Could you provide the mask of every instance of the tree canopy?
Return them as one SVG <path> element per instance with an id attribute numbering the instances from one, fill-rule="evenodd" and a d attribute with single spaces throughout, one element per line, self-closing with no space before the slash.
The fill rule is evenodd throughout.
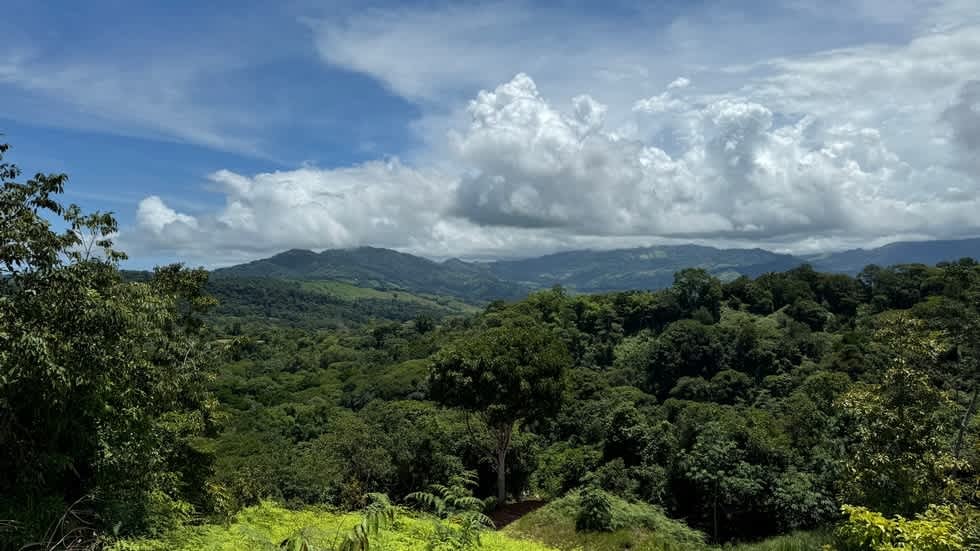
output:
<path id="1" fill-rule="evenodd" d="M 531 318 L 502 319 L 497 326 L 489 327 L 461 338 L 443 349 L 434 359 L 430 379 L 430 391 L 433 398 L 447 405 L 478 413 L 493 433 L 498 476 L 497 498 L 502 501 L 506 498 L 505 459 L 509 450 L 514 424 L 520 421 L 553 414 L 560 406 L 564 388 L 564 372 L 572 362 L 563 342 L 548 326 Z"/>

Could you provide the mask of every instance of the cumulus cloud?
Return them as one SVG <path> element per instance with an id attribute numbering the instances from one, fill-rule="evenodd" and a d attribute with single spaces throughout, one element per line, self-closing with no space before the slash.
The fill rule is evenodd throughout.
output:
<path id="1" fill-rule="evenodd" d="M 138 206 L 137 217 L 142 227 L 154 233 L 162 233 L 166 228 L 179 226 L 191 230 L 197 229 L 197 220 L 190 216 L 178 213 L 166 205 L 159 196 L 150 196 L 140 201 Z"/>
<path id="2" fill-rule="evenodd" d="M 196 216 L 176 212 L 157 197 L 148 197 L 139 204 L 135 246 L 198 257 L 210 250 L 226 251 L 230 256 L 245 256 L 291 248 L 343 247 L 369 243 L 381 246 L 410 247 L 420 239 L 428 238 L 443 209 L 452 183 L 436 172 L 413 169 L 394 159 L 333 170 L 310 168 L 248 176 L 224 170 L 212 174 L 209 179 L 226 200 L 222 209 Z"/>
<path id="3" fill-rule="evenodd" d="M 525 74 L 477 97 L 468 108 L 473 120 L 468 130 L 455 136 L 456 153 L 470 169 L 457 188 L 455 212 L 480 225 L 530 227 L 561 227 L 578 234 L 769 238 L 813 232 L 855 231 L 863 234 L 926 228 L 934 224 L 927 213 L 936 203 L 909 200 L 904 191 L 929 178 L 890 150 L 878 129 L 848 124 L 821 124 L 811 116 L 777 125 L 775 114 L 768 107 L 745 98 L 722 98 L 700 104 L 677 99 L 676 127 L 689 129 L 685 149 L 673 156 L 654 146 L 606 131 L 599 116 L 583 120 L 580 105 L 589 105 L 586 113 L 600 113 L 604 110 L 589 97 L 578 98 L 566 114 L 548 103 Z M 642 101 L 637 111 L 663 115 L 663 111 L 646 109 Z M 961 222 L 967 212 L 948 206 Z M 977 184 L 963 180 L 973 191 Z"/>
<path id="4" fill-rule="evenodd" d="M 251 175 L 220 171 L 211 176 L 226 204 L 204 215 L 179 213 L 154 196 L 140 204 L 137 236 L 144 243 L 194 256 L 219 248 L 247 257 L 292 247 L 319 248 L 372 244 L 437 256 L 519 255 L 576 246 L 625 246 L 676 240 L 806 251 L 882 242 L 895 237 L 953 237 L 980 233 L 978 159 L 980 155 L 980 27 L 969 17 L 952 26 L 950 12 L 931 0 L 914 8 L 930 21 L 928 29 L 914 28 L 907 40 L 834 48 L 747 63 L 655 72 L 643 64 L 609 88 L 611 64 L 589 63 L 583 74 L 594 79 L 573 90 L 559 72 L 575 73 L 576 66 L 556 53 L 554 67 L 502 78 L 487 86 L 484 68 L 497 75 L 505 67 L 523 66 L 519 50 L 505 45 L 498 57 L 490 46 L 502 41 L 495 20 L 481 8 L 467 26 L 453 27 L 456 11 L 358 18 L 318 29 L 320 52 L 333 63 L 380 78 L 394 91 L 425 106 L 454 89 L 485 87 L 457 109 L 451 100 L 438 109 L 439 125 L 426 115 L 420 126 L 442 130 L 426 140 L 427 152 L 409 161 L 377 161 L 345 168 L 299 170 Z M 400 51 L 410 58 L 428 59 L 429 48 L 448 51 L 466 47 L 465 66 L 410 62 L 380 52 Z M 447 27 L 455 29 L 424 48 L 417 29 Z M 896 25 L 875 1 L 863 4 L 881 25 Z M 504 10 L 503 15 L 525 24 L 521 10 Z M 621 69 L 640 56 L 623 54 Z M 542 39 L 531 41 L 533 47 L 554 48 Z M 543 51 L 533 49 L 525 57 L 538 60 Z M 486 30 L 471 45 L 469 35 Z"/>

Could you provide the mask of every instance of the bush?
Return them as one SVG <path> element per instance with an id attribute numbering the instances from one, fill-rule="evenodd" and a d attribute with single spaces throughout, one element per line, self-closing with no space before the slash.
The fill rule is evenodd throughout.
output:
<path id="1" fill-rule="evenodd" d="M 615 495 L 627 499 L 635 498 L 638 487 L 638 482 L 631 477 L 631 469 L 626 467 L 622 458 L 617 458 L 605 464 L 595 471 L 595 477 L 601 489 Z"/>
<path id="2" fill-rule="evenodd" d="M 608 532 L 613 530 L 613 526 L 610 499 L 604 491 L 596 487 L 589 487 L 582 491 L 579 510 L 576 520 L 576 530 L 581 531 Z"/>
<path id="3" fill-rule="evenodd" d="M 845 505 L 842 510 L 847 517 L 838 529 L 838 535 L 844 548 L 850 551 L 889 551 L 897 549 L 907 549 L 913 551 L 958 551 L 967 549 L 962 532 L 953 510 L 947 506 L 930 506 L 928 510 L 914 519 L 906 519 L 900 516 L 896 516 L 890 519 L 879 513 L 860 507 Z"/>
<path id="4" fill-rule="evenodd" d="M 564 551 L 621 551 L 628 549 L 658 551 L 695 551 L 708 549 L 703 534 L 691 528 L 682 521 L 671 519 L 658 507 L 640 502 L 629 502 L 614 496 L 609 496 L 612 531 L 580 531 L 576 529 L 577 519 L 581 510 L 582 499 L 581 492 L 573 492 L 566 496 L 555 500 L 506 526 L 500 533 L 528 540 L 534 540 Z"/>
<path id="5" fill-rule="evenodd" d="M 531 479 L 531 486 L 533 491 L 546 498 L 554 498 L 564 494 L 580 484 L 583 477 L 598 466 L 601 461 L 602 452 L 594 447 L 577 447 L 565 442 L 559 442 L 548 447 L 539 454 L 537 468 L 534 472 Z"/>

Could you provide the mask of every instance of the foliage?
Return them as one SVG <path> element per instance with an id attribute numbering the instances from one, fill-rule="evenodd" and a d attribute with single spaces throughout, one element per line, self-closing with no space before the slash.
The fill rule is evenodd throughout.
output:
<path id="1" fill-rule="evenodd" d="M 582 531 L 605 532 L 611 531 L 613 527 L 612 523 L 611 504 L 608 495 L 600 489 L 594 486 L 588 486 L 581 492 L 580 497 L 579 511 L 576 517 L 576 530 Z"/>
<path id="2" fill-rule="evenodd" d="M 929 421 L 901 413 L 903 384 L 888 374 L 897 356 L 912 354 L 909 340 L 890 341 L 878 330 L 897 314 L 871 307 L 859 280 L 802 269 L 724 285 L 719 321 L 685 319 L 674 290 L 575 297 L 554 289 L 513 304 L 496 303 L 470 319 L 441 318 L 421 333 L 414 322 L 377 324 L 323 332 L 248 327 L 234 338 L 214 391 L 228 417 L 223 433 L 204 445 L 216 455 L 214 479 L 242 506 L 270 496 L 297 504 L 327 503 L 358 509 L 366 492 L 388 492 L 399 500 L 416 488 L 448 483 L 453 474 L 469 468 L 477 473 L 474 494 L 492 495 L 498 473 L 494 435 L 483 416 L 467 413 L 485 410 L 509 378 L 466 378 L 448 358 L 483 376 L 482 364 L 506 374 L 518 371 L 506 339 L 532 341 L 513 328 L 527 327 L 536 341 L 567 350 L 559 409 L 540 407 L 523 418 L 507 452 L 508 491 L 514 496 L 531 491 L 554 499 L 577 487 L 590 474 L 604 490 L 626 498 L 663 505 L 670 514 L 712 534 L 717 540 L 750 539 L 832 523 L 845 496 L 869 506 L 872 498 L 851 493 L 875 487 L 852 482 L 863 458 L 880 457 L 879 431 L 857 427 L 897 416 L 919 427 L 937 426 L 926 438 L 893 447 L 898 452 L 927 444 L 947 458 L 963 426 L 963 456 L 952 470 L 937 463 L 943 482 L 937 486 L 924 477 L 919 487 L 929 490 L 906 504 L 910 509 L 939 498 L 938 488 L 963 495 L 977 459 L 972 447 L 979 426 L 970 412 L 971 379 L 960 375 L 969 357 L 967 345 L 943 346 L 933 360 L 915 363 L 920 397 L 939 396 Z M 921 319 L 919 334 L 943 328 L 941 342 L 960 343 L 953 308 L 970 311 L 969 278 L 945 273 L 965 269 L 958 264 L 915 275 L 932 300 L 941 296 L 945 304 L 920 304 L 903 316 Z M 450 399 L 425 373 L 439 362 L 468 383 L 497 384 Z M 812 327 L 787 314 L 790 306 L 807 299 L 829 312 L 825 325 Z M 772 295 L 773 311 L 761 317 L 741 297 L 748 282 Z M 926 466 L 893 453 L 883 465 L 901 465 L 922 478 Z M 875 411 L 866 415 L 843 405 L 863 392 L 872 396 L 856 402 Z M 907 499 L 911 494 L 903 490 L 884 494 Z M 868 466 L 868 480 L 875 480 L 875 466 Z M 544 406 L 524 399 L 519 406 Z M 424 401 L 438 397 L 444 406 Z"/>
<path id="3" fill-rule="evenodd" d="M 638 502 L 632 503 L 614 496 L 609 496 L 612 532 L 584 532 L 576 529 L 576 517 L 581 506 L 579 493 L 573 493 L 540 508 L 509 525 L 503 530 L 504 534 L 535 541 L 563 550 L 585 549 L 597 551 L 613 551 L 625 549 L 666 550 L 704 550 L 708 548 L 703 534 L 690 528 L 682 522 L 668 518 L 658 507 Z"/>
<path id="4" fill-rule="evenodd" d="M 487 506 L 482 500 L 473 497 L 471 489 L 476 483 L 474 472 L 466 472 L 451 478 L 449 485 L 433 484 L 430 492 L 414 492 L 407 495 L 406 499 L 415 501 L 429 509 L 436 517 L 434 533 L 429 548 L 433 550 L 450 549 L 467 549 L 476 548 L 481 545 L 481 532 L 494 526 L 493 521 L 482 512 Z"/>
<path id="5" fill-rule="evenodd" d="M 92 495 L 99 528 L 114 527 L 125 532 L 152 530 L 178 522 L 189 514 L 188 500 L 200 498 L 194 490 L 207 468 L 207 459 L 192 452 L 188 441 L 209 428 L 214 405 L 208 394 L 212 357 L 202 329 L 201 316 L 214 302 L 202 291 L 208 273 L 176 266 L 158 268 L 147 281 L 126 283 L 115 265 L 126 256 L 112 248 L 117 225 L 110 213 L 83 214 L 78 207 L 59 204 L 67 176 L 39 174 L 24 183 L 13 182 L 19 172 L 10 165 L 3 165 L 0 207 L 0 337 L 0 495 L 9 496 L 0 503 L 0 518 L 28 521 L 13 541 L 38 541 L 37 519 L 53 521 L 74 501 Z M 35 504 L 24 509 L 15 503 Z"/>
<path id="6" fill-rule="evenodd" d="M 541 451 L 538 455 L 538 463 L 532 479 L 532 490 L 539 495 L 550 498 L 560 497 L 580 484 L 584 476 L 598 467 L 602 461 L 602 455 L 601 451 L 592 447 L 577 447 L 565 442 L 558 442 Z"/>
<path id="7" fill-rule="evenodd" d="M 865 508 L 845 505 L 842 512 L 847 516 L 838 529 L 838 535 L 846 549 L 856 551 L 888 551 L 900 549 L 907 549 L 913 551 L 954 551 L 965 550 L 964 537 L 954 511 L 947 506 L 932 506 L 924 513 L 918 515 L 913 519 L 908 519 L 898 516 L 891 518 Z"/>
<path id="8" fill-rule="evenodd" d="M 292 511 L 269 501 L 241 510 L 228 525 L 207 524 L 186 526 L 152 539 L 125 539 L 114 542 L 109 547 L 109 551 L 196 551 L 204 549 L 211 551 L 278 551 L 283 543 L 304 545 L 311 551 L 334 550 L 341 546 L 345 535 L 364 521 L 363 516 L 355 513 L 338 513 L 320 508 L 307 508 Z M 430 518 L 397 513 L 393 521 L 370 538 L 371 548 L 395 551 L 426 551 L 433 534 L 433 525 Z M 482 539 L 481 549 L 485 551 L 548 551 L 552 548 L 529 541 L 516 539 L 500 533 L 486 533 Z"/>
<path id="9" fill-rule="evenodd" d="M 227 326 L 230 332 L 240 332 L 247 327 L 281 326 L 311 329 L 339 329 L 359 326 L 382 320 L 402 322 L 415 319 L 438 319 L 448 316 L 472 313 L 478 309 L 460 301 L 444 297 L 432 297 L 403 291 L 388 291 L 360 287 L 336 281 L 298 281 L 278 279 L 237 277 L 217 277 L 208 282 L 208 289 L 220 302 L 209 318 L 214 322 Z M 134 279 L 140 274 L 128 274 Z"/>
<path id="10" fill-rule="evenodd" d="M 565 345 L 550 328 L 530 318 L 515 317 L 502 319 L 500 325 L 463 337 L 441 351 L 434 360 L 430 378 L 430 392 L 440 402 L 478 413 L 493 434 L 494 442 L 491 448 L 495 454 L 497 475 L 497 500 L 502 503 L 506 497 L 506 456 L 510 448 L 514 424 L 520 420 L 555 411 L 560 404 L 564 387 L 564 371 L 571 362 Z"/>
<path id="11" fill-rule="evenodd" d="M 941 335 L 923 331 L 923 324 L 902 314 L 884 318 L 876 339 L 892 359 L 879 385 L 854 387 L 839 400 L 851 426 L 845 492 L 848 498 L 886 512 L 913 513 L 938 500 L 950 482 L 948 476 L 956 465 L 952 452 L 953 406 L 946 395 L 931 384 L 929 377 L 943 351 Z"/>
<path id="12" fill-rule="evenodd" d="M 834 548 L 837 542 L 833 532 L 829 530 L 820 529 L 806 532 L 794 532 L 769 538 L 761 541 L 740 543 L 724 547 L 732 551 L 826 551 Z"/>

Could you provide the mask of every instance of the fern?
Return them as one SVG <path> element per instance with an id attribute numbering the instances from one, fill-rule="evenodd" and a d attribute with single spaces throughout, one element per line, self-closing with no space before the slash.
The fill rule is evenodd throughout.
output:
<path id="1" fill-rule="evenodd" d="M 320 548 L 315 545 L 305 529 L 281 542 L 279 546 L 280 551 L 369 551 L 371 547 L 371 540 L 384 530 L 394 524 L 397 511 L 386 495 L 378 493 L 368 493 L 367 498 L 371 501 L 362 511 L 362 519 L 345 533 L 334 538 L 334 544 L 326 548 Z"/>
<path id="2" fill-rule="evenodd" d="M 453 477 L 448 485 L 436 484 L 430 486 L 430 492 L 413 492 L 405 498 L 417 502 L 436 516 L 435 529 L 428 545 L 430 551 L 441 549 L 467 549 L 481 545 L 480 534 L 485 530 L 494 526 L 492 519 L 483 513 L 485 503 L 472 495 L 471 487 L 476 485 L 476 474 L 470 470 Z"/>
<path id="3" fill-rule="evenodd" d="M 390 501 L 387 495 L 379 493 L 370 493 L 366 495 L 370 501 L 369 505 L 364 508 L 361 521 L 348 532 L 339 546 L 337 551 L 370 551 L 370 539 L 395 522 L 396 514 L 396 509 Z"/>

